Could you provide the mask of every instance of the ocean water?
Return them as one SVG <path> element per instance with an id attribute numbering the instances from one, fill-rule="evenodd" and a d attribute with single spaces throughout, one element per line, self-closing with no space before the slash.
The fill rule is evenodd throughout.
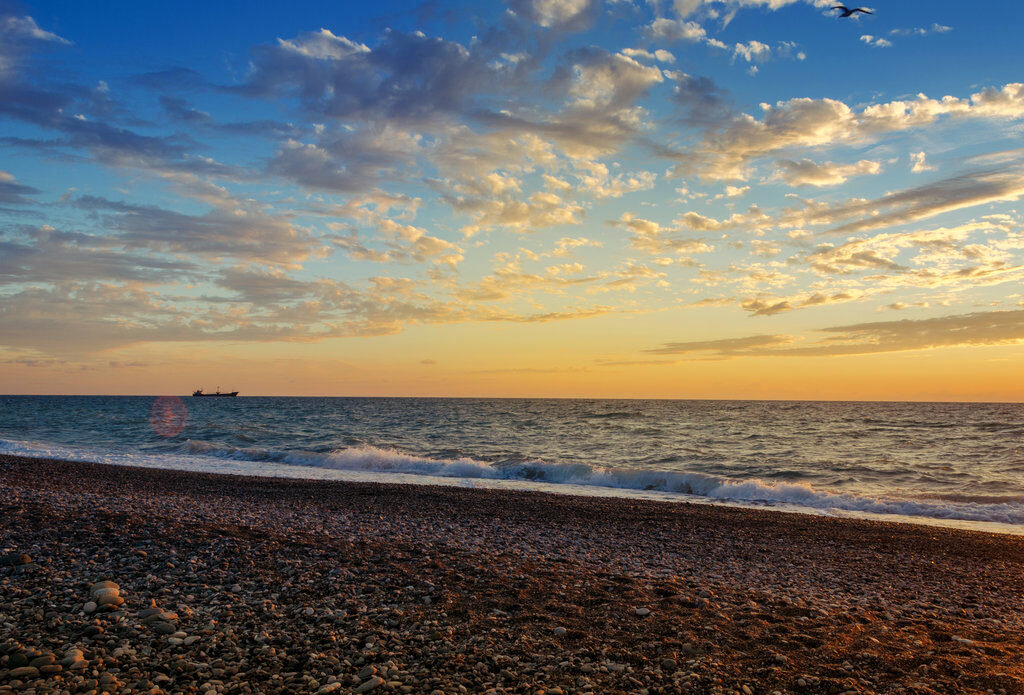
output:
<path id="1" fill-rule="evenodd" d="M 546 491 L 772 507 L 783 510 L 928 523 L 1024 534 L 1024 404 L 614 400 L 355 398 L 0 396 L 0 453 L 215 472 L 328 479 L 371 480 L 535 489 Z"/>

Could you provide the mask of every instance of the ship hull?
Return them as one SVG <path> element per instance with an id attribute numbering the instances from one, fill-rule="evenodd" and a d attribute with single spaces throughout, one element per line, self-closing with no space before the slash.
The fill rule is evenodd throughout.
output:
<path id="1" fill-rule="evenodd" d="M 192 397 L 237 397 L 239 392 L 231 392 L 229 393 L 194 393 Z"/>

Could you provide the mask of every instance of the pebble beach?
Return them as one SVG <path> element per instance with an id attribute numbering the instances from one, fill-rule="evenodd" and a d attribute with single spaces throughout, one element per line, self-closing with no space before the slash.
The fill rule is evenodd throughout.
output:
<path id="1" fill-rule="evenodd" d="M 0 456 L 0 693 L 523 693 L 555 695 L 562 693 L 1024 693 L 1024 537 L 970 531 L 724 507 L 482 489 L 253 478 Z"/>

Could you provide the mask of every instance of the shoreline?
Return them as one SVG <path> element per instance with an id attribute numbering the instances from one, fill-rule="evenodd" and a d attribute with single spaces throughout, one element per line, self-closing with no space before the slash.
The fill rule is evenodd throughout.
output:
<path id="1" fill-rule="evenodd" d="M 897 507 L 901 505 L 938 508 L 949 502 L 940 498 L 887 498 L 811 489 L 814 494 L 857 500 L 853 507 L 820 506 L 776 499 L 737 499 L 729 497 L 569 481 L 557 482 L 529 479 L 462 476 L 395 470 L 323 467 L 308 463 L 197 456 L 187 456 L 183 454 L 109 453 L 76 451 L 57 444 L 55 450 L 0 452 L 0 456 L 20 457 L 35 460 L 57 460 L 127 467 L 258 478 L 366 484 L 462 487 L 624 500 L 731 507 L 783 513 L 917 525 L 933 528 L 948 528 L 1024 537 L 1024 523 L 1017 524 L 1000 520 L 971 518 L 966 511 L 940 510 L 953 513 L 944 516 L 908 511 L 876 511 L 864 506 Z M 752 479 L 748 481 L 764 486 L 764 481 Z"/>
<path id="2" fill-rule="evenodd" d="M 0 692 L 47 685 L 76 692 L 353 692 L 529 692 L 735 692 L 830 693 L 853 692 L 1024 692 L 1024 538 L 995 533 L 724 506 L 503 490 L 235 476 L 0 456 L 0 556 L 29 554 L 32 563 L 0 567 L 0 624 L 14 625 L 0 645 Z M 117 582 L 125 604 L 84 613 L 91 582 Z M 68 649 L 80 649 L 85 666 L 43 673 L 41 666 L 9 667 L 36 652 L 60 665 Z M 153 623 L 140 614 L 154 606 L 175 617 Z M 36 676 L 11 677 L 16 668 L 37 668 Z"/>

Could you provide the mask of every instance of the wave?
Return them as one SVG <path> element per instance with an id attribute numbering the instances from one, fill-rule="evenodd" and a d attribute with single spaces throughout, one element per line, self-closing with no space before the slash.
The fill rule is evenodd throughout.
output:
<path id="1" fill-rule="evenodd" d="M 0 440 L 0 452 L 32 457 L 86 460 L 124 465 L 174 467 L 225 472 L 223 468 L 200 465 L 201 459 L 238 462 L 229 472 L 261 475 L 260 462 L 304 467 L 306 471 L 295 471 L 294 477 L 307 477 L 309 468 L 385 476 L 392 474 L 438 479 L 517 481 L 547 484 L 552 491 L 563 485 L 626 491 L 650 491 L 689 496 L 715 502 L 797 508 L 824 513 L 870 514 L 970 522 L 991 522 L 1024 526 L 1024 497 L 991 497 L 967 498 L 959 494 L 950 498 L 906 499 L 819 490 L 806 483 L 732 478 L 695 472 L 642 469 L 605 468 L 579 463 L 555 463 L 517 458 L 489 462 L 468 457 L 452 458 L 431 458 L 364 445 L 323 453 L 303 452 L 252 447 L 243 448 L 187 439 L 171 455 L 150 455 L 131 453 L 104 453 Z"/>
<path id="2" fill-rule="evenodd" d="M 952 499 L 903 499 L 819 490 L 806 483 L 727 478 L 695 472 L 605 468 L 582 464 L 551 463 L 538 460 L 511 460 L 492 463 L 467 457 L 455 459 L 432 459 L 366 445 L 320 454 L 237 448 L 189 440 L 183 446 L 188 453 L 244 460 L 265 461 L 352 471 L 407 474 L 449 478 L 532 481 L 560 485 L 594 486 L 624 490 L 657 491 L 700 497 L 723 502 L 739 502 L 766 505 L 789 505 L 822 511 L 835 511 L 1024 525 L 1024 498 L 1007 496 L 968 501 L 962 495 Z"/>

